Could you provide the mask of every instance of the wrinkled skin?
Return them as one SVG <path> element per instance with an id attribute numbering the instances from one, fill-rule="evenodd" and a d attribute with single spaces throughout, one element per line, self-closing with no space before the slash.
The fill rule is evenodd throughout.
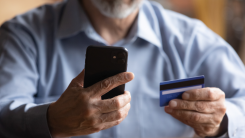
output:
<path id="1" fill-rule="evenodd" d="M 169 106 L 165 106 L 165 111 L 180 121 L 190 126 L 195 130 L 196 134 L 202 137 L 209 136 L 217 136 L 220 132 L 220 125 L 224 116 L 226 112 L 225 101 L 225 93 L 219 89 L 217 88 L 205 88 L 201 89 L 198 89 L 187 91 L 181 96 L 183 100 L 179 99 L 177 99 L 170 101 Z"/>
<path id="2" fill-rule="evenodd" d="M 50 105 L 47 113 L 50 132 L 53 137 L 68 137 L 82 135 L 86 135 L 100 131 L 114 126 L 119 124 L 125 119 L 128 114 L 130 107 L 130 103 L 131 97 L 129 92 L 125 91 L 125 93 L 114 98 L 105 100 L 101 100 L 101 96 L 103 95 L 115 87 L 126 83 L 132 80 L 134 77 L 133 73 L 122 73 L 106 79 L 92 86 L 87 88 L 83 88 L 84 71 L 74 78 L 68 87 L 58 100 Z"/>

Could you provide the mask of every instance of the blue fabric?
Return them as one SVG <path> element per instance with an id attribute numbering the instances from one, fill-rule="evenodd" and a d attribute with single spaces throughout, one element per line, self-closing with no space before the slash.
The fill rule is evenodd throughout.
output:
<path id="1" fill-rule="evenodd" d="M 205 75 L 205 86 L 210 87 L 218 87 L 226 93 L 226 97 L 227 113 L 229 121 L 228 131 L 231 138 L 241 137 L 245 136 L 245 70 L 244 66 L 235 52 L 224 40 L 210 30 L 201 22 L 164 9 L 157 3 L 148 1 L 144 1 L 136 21 L 129 34 L 126 38 L 116 43 L 115 46 L 122 46 L 127 48 L 129 53 L 128 64 L 128 71 L 135 73 L 135 79 L 126 85 L 126 90 L 130 91 L 132 96 L 131 109 L 128 116 L 122 123 L 115 127 L 97 133 L 82 137 L 106 138 L 113 137 L 123 138 L 142 137 L 192 137 L 194 133 L 193 129 L 170 116 L 159 105 L 159 82 L 175 79 L 181 79 L 194 76 Z M 0 137 L 22 138 L 47 138 L 51 137 L 47 123 L 46 114 L 49 103 L 57 100 L 67 87 L 71 80 L 84 69 L 85 52 L 88 45 L 107 45 L 104 39 L 97 34 L 90 23 L 84 12 L 79 5 L 77 0 L 69 0 L 53 5 L 46 5 L 33 10 L 18 16 L 2 25 L 0 29 Z"/>

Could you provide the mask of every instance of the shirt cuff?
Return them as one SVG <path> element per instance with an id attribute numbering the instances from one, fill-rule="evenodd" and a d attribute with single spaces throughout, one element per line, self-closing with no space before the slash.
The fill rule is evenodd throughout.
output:
<path id="1" fill-rule="evenodd" d="M 51 134 L 50 133 L 47 121 L 47 111 L 50 104 L 50 103 L 48 104 L 38 105 L 30 108 L 25 112 L 27 112 L 26 115 L 25 119 L 26 121 L 26 128 L 28 134 L 29 132 L 29 136 L 35 138 L 52 138 Z"/>
<path id="2" fill-rule="evenodd" d="M 228 118 L 228 134 L 229 138 L 241 138 L 245 136 L 245 116 L 242 114 L 241 107 L 245 106 L 243 105 L 239 105 L 240 103 L 244 103 L 242 102 L 238 102 L 241 100 L 237 98 L 238 99 L 233 99 L 227 100 L 227 98 L 225 103 L 227 108 L 227 109 L 226 113 Z"/>
<path id="3" fill-rule="evenodd" d="M 225 134 L 217 138 L 229 138 L 228 133 L 225 133 Z"/>
<path id="4" fill-rule="evenodd" d="M 211 137 L 214 138 L 229 138 L 228 133 L 225 133 L 225 134 L 219 137 Z M 203 138 L 201 137 L 196 134 L 192 137 L 195 138 Z M 209 136 L 209 138 L 210 138 L 210 137 Z"/>

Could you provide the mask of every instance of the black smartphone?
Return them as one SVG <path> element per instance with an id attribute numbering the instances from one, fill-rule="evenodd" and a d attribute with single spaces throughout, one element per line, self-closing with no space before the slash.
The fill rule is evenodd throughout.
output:
<path id="1" fill-rule="evenodd" d="M 94 84 L 107 78 L 123 72 L 127 72 L 127 67 L 128 53 L 127 49 L 122 47 L 104 46 L 88 46 L 86 52 L 85 67 L 84 88 L 86 88 Z M 113 89 L 107 93 L 102 96 L 102 99 L 109 99 L 119 95 L 123 94 L 125 89 L 125 84 L 123 84 Z"/>

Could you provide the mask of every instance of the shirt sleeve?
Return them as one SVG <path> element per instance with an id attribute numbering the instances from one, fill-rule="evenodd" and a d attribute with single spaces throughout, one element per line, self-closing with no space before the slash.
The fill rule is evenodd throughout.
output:
<path id="1" fill-rule="evenodd" d="M 23 26 L 19 25 L 15 23 L 6 23 L 0 27 L 0 95 L 0 137 L 23 138 L 51 138 L 46 117 L 47 111 L 49 104 L 39 104 L 41 105 L 34 104 L 34 97 L 37 91 L 39 77 L 38 72 L 36 60 L 37 54 L 35 46 L 36 46 L 34 38 L 33 38 L 29 29 Z"/>
<path id="2" fill-rule="evenodd" d="M 230 138 L 245 137 L 245 75 L 245 69 L 243 64 L 238 56 L 231 46 L 201 23 L 198 23 L 192 35 L 188 45 L 186 48 L 185 55 L 183 59 L 183 63 L 186 70 L 189 76 L 205 75 L 205 83 L 206 87 L 215 87 L 219 88 L 226 93 L 226 99 L 225 103 L 227 108 L 228 126 L 228 134 Z"/>
<path id="3" fill-rule="evenodd" d="M 217 138 L 229 138 L 228 133 L 225 133 L 225 134 Z"/>

